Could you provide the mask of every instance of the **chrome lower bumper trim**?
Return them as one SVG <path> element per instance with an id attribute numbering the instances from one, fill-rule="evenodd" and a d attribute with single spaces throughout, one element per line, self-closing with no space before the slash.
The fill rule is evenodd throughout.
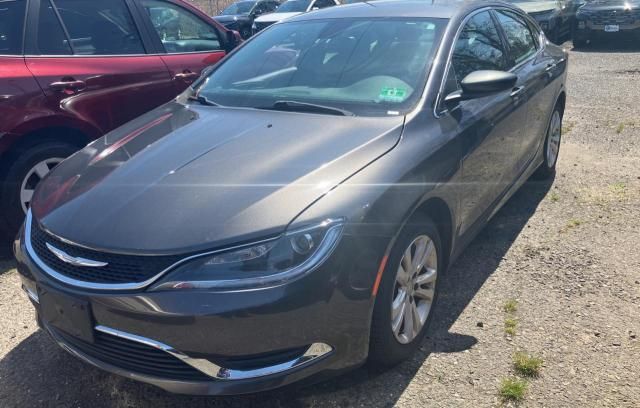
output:
<path id="1" fill-rule="evenodd" d="M 185 363 L 215 380 L 231 381 L 238 380 L 256 379 L 276 374 L 280 374 L 305 366 L 309 365 L 328 355 L 333 351 L 332 347 L 324 343 L 314 343 L 308 348 L 304 354 L 292 360 L 275 365 L 248 370 L 239 370 L 222 367 L 205 359 L 192 358 L 168 345 L 160 342 L 100 325 L 95 327 L 95 330 L 111 335 L 159 349 L 181 360 Z M 59 345 L 74 355 L 87 359 L 83 354 L 64 342 L 52 333 Z"/>

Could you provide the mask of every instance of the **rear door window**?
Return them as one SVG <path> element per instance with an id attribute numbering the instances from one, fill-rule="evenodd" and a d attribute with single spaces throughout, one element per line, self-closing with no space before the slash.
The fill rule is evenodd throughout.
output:
<path id="1" fill-rule="evenodd" d="M 142 4 L 150 18 L 154 28 L 158 35 L 166 52 L 171 54 L 193 52 L 206 52 L 223 50 L 223 45 L 219 37 L 219 33 L 212 25 L 207 23 L 189 11 L 181 7 L 166 1 L 156 0 L 143 0 Z"/>
<path id="2" fill-rule="evenodd" d="M 23 33 L 24 17 L 26 2 L 25 0 L 12 0 L 6 1 L 0 0 L 0 55 L 18 55 L 22 54 Z"/>
<path id="3" fill-rule="evenodd" d="M 529 26 L 524 19 L 514 13 L 503 10 L 497 10 L 496 13 L 498 20 L 504 31 L 509 48 L 512 61 L 510 65 L 517 65 L 526 60 L 537 52 L 536 42 Z"/>
<path id="4" fill-rule="evenodd" d="M 75 0 L 54 0 L 54 4 L 66 29 L 74 54 L 85 55 L 113 55 L 144 54 L 145 52 L 140 36 L 124 0 L 103 0 L 97 1 Z"/>

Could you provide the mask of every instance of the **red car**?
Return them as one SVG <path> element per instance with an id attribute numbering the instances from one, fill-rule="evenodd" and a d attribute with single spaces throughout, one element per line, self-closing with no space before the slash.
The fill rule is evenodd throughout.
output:
<path id="1" fill-rule="evenodd" d="M 227 29 L 187 2 L 178 0 L 0 0 L 0 229 L 12 233 L 17 230 L 29 205 L 36 184 L 58 163 L 91 141 L 145 112 L 170 100 L 189 86 L 206 66 L 216 63 L 241 41 L 239 34 Z"/>

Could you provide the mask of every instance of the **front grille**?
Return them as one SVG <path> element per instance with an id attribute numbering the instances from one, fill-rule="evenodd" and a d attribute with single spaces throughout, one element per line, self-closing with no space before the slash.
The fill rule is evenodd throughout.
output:
<path id="1" fill-rule="evenodd" d="M 140 343 L 101 332 L 95 330 L 95 343 L 89 343 L 72 336 L 60 330 L 49 328 L 68 345 L 87 356 L 130 372 L 170 380 L 195 381 L 211 381 L 210 377 L 168 353 L 159 349 Z"/>
<path id="2" fill-rule="evenodd" d="M 60 274 L 76 280 L 93 283 L 106 284 L 141 283 L 153 277 L 180 260 L 184 256 L 140 256 L 113 254 L 91 250 L 66 243 L 48 233 L 39 227 L 38 223 L 34 220 L 31 226 L 31 244 L 36 255 L 48 266 Z M 109 264 L 103 267 L 90 267 L 76 266 L 63 261 L 53 254 L 47 247 L 47 243 L 61 250 L 74 257 L 80 257 Z"/>
<path id="3" fill-rule="evenodd" d="M 636 20 L 640 20 L 640 9 L 626 11 L 618 10 L 606 10 L 590 12 L 587 15 L 589 20 L 596 25 L 632 25 Z"/>

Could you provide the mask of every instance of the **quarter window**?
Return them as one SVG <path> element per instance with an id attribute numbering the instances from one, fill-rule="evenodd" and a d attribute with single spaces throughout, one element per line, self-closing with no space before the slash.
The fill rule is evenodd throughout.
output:
<path id="1" fill-rule="evenodd" d="M 506 70 L 505 54 L 502 43 L 498 34 L 497 28 L 489 12 L 480 12 L 472 17 L 466 24 L 456 42 L 452 60 L 452 70 L 448 73 L 447 84 L 448 91 L 454 91 L 453 87 L 459 87 L 461 81 L 470 73 L 479 70 Z M 455 81 L 450 77 L 455 77 Z"/>
<path id="2" fill-rule="evenodd" d="M 46 38 L 49 34 L 46 27 L 39 27 L 39 39 L 49 46 L 40 47 L 54 51 L 46 54 L 66 53 L 66 48 L 70 47 L 73 53 L 79 55 L 113 55 L 144 54 L 145 51 L 139 34 L 124 0 L 104 0 L 96 1 L 74 0 L 53 0 L 45 7 L 55 6 L 69 37 L 65 39 L 65 44 L 59 44 L 59 34 L 52 41 Z M 54 23 L 48 19 L 48 23 Z"/>
<path id="3" fill-rule="evenodd" d="M 217 31 L 213 26 L 208 24 L 190 12 L 178 6 L 168 2 L 157 0 L 143 0 L 142 4 L 149 16 L 166 52 L 171 54 L 175 53 L 198 52 L 202 52 L 222 50 L 222 44 Z"/>
<path id="4" fill-rule="evenodd" d="M 504 30 L 509 47 L 512 59 L 512 63 L 516 65 L 524 61 L 537 52 L 536 43 L 533 35 L 527 23 L 519 16 L 513 13 L 506 11 L 500 10 L 495 12 L 497 17 Z"/>
<path id="5" fill-rule="evenodd" d="M 25 7 L 26 1 L 22 0 L 17 0 L 13 1 L 0 1 L 0 55 L 17 55 L 22 53 L 22 40 Z"/>

